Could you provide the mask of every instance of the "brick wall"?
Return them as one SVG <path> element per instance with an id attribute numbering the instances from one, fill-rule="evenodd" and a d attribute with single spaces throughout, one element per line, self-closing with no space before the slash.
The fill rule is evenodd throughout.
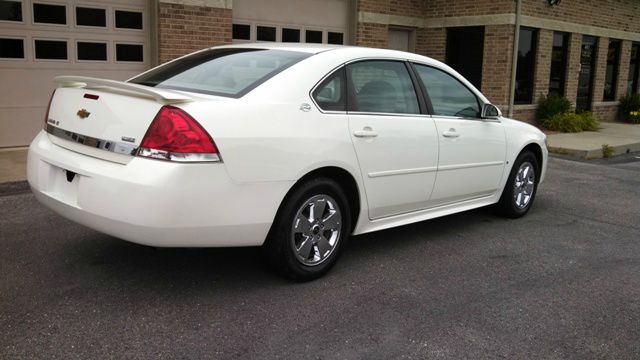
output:
<path id="1" fill-rule="evenodd" d="M 627 94 L 627 82 L 629 79 L 629 73 L 631 53 L 632 43 L 631 41 L 623 41 L 621 48 L 620 57 L 621 61 L 619 67 L 619 74 L 616 95 L 616 99 L 618 100 Z"/>
<path id="2" fill-rule="evenodd" d="M 577 98 L 578 80 L 580 68 L 580 58 L 582 42 L 582 34 L 571 33 L 569 43 L 569 49 L 566 74 L 565 93 L 565 97 L 575 106 Z"/>
<path id="3" fill-rule="evenodd" d="M 596 54 L 595 71 L 593 87 L 592 102 L 602 102 L 604 93 L 604 86 L 606 71 L 608 48 L 609 42 L 609 38 L 601 37 L 598 40 Z"/>
<path id="4" fill-rule="evenodd" d="M 232 13 L 231 9 L 226 9 L 175 4 L 159 3 L 158 26 L 159 60 L 162 63 L 197 50 L 217 45 L 231 43 L 231 35 Z"/>
<path id="5" fill-rule="evenodd" d="M 509 89 L 511 72 L 512 54 L 510 50 L 513 43 L 514 25 L 497 25 L 495 26 L 486 26 L 485 30 L 482 85 L 482 92 L 492 103 L 501 107 L 504 112 L 509 101 Z"/>
<path id="6" fill-rule="evenodd" d="M 432 18 L 466 16 L 491 15 L 509 13 L 515 13 L 515 1 L 511 0 L 431 0 L 424 3 L 428 3 L 426 7 L 425 17 Z"/>
<path id="7" fill-rule="evenodd" d="M 557 6 L 549 6 L 547 0 L 523 0 L 522 10 L 522 14 L 532 16 L 575 23 L 631 32 L 640 32 L 640 1 L 636 0 L 609 0 L 605 1 L 599 0 L 567 0 L 563 1 Z"/>
<path id="8" fill-rule="evenodd" d="M 592 109 L 593 114 L 601 121 L 608 122 L 612 122 L 616 121 L 617 116 L 618 106 L 616 105 L 594 105 Z"/>
<path id="9" fill-rule="evenodd" d="M 356 34 L 356 45 L 359 46 L 385 48 L 388 46 L 388 25 L 381 24 L 367 23 L 358 23 Z"/>
<path id="10" fill-rule="evenodd" d="M 446 53 L 446 28 L 429 28 L 425 29 L 416 29 L 416 40 L 415 49 L 416 53 L 433 58 L 440 61 L 444 61 Z"/>
<path id="11" fill-rule="evenodd" d="M 536 105 L 540 98 L 548 94 L 550 75 L 552 50 L 553 44 L 553 31 L 549 30 L 541 29 L 538 32 L 538 40 L 536 56 L 536 61 L 534 77 L 533 102 Z"/>

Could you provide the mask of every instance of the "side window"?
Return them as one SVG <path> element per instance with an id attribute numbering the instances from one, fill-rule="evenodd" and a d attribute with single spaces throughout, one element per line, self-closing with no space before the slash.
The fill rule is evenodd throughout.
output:
<path id="1" fill-rule="evenodd" d="M 403 62 L 393 61 L 361 61 L 347 66 L 350 81 L 349 86 L 350 99 L 349 110 L 362 112 L 420 114 L 417 95 L 410 76 L 406 66 Z"/>
<path id="2" fill-rule="evenodd" d="M 480 117 L 480 107 L 477 97 L 468 88 L 455 78 L 443 71 L 431 67 L 420 65 L 415 65 L 416 70 L 427 91 L 433 107 L 433 115 L 437 115 L 463 117 Z"/>
<path id="3" fill-rule="evenodd" d="M 344 68 L 341 68 L 324 80 L 314 91 L 312 95 L 317 104 L 322 110 L 329 111 L 346 111 L 346 96 L 345 72 Z"/>

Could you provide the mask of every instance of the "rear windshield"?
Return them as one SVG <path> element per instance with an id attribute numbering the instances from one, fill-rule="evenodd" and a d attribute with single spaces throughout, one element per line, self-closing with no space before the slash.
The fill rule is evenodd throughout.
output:
<path id="1" fill-rule="evenodd" d="M 247 49 L 227 48 L 225 49 L 214 49 L 196 53 L 150 71 L 131 80 L 130 82 L 153 87 L 179 90 L 238 98 L 244 95 L 270 78 L 312 54 L 292 51 L 265 49 Z"/>

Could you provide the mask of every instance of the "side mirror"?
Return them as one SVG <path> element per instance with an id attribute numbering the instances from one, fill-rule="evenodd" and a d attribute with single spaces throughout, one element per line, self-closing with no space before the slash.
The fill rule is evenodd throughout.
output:
<path id="1" fill-rule="evenodd" d="M 482 119 L 499 119 L 502 115 L 500 109 L 496 106 L 492 104 L 488 103 L 484 104 L 482 109 L 481 116 Z"/>

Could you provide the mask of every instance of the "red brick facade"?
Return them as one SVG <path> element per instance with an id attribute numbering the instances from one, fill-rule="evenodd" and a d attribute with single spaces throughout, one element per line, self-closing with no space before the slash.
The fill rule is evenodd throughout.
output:
<path id="1" fill-rule="evenodd" d="M 163 3 L 160 2 L 158 12 L 158 42 L 159 62 L 162 63 L 197 50 L 217 45 L 231 43 L 231 35 L 232 13 L 231 9 Z"/>
<path id="2" fill-rule="evenodd" d="M 388 36 L 390 27 L 412 28 L 415 52 L 444 62 L 446 53 L 446 28 L 450 26 L 485 26 L 483 63 L 482 92 L 494 103 L 507 111 L 509 102 L 516 0 L 352 0 L 355 9 L 352 39 L 354 45 L 385 48 L 389 45 Z M 569 32 L 570 36 L 565 88 L 566 97 L 575 105 L 580 67 L 580 52 L 584 30 L 590 35 L 599 37 L 593 92 L 593 111 L 604 121 L 615 121 L 617 102 L 603 102 L 603 95 L 609 37 L 613 38 L 617 35 L 626 36 L 622 42 L 617 83 L 616 100 L 627 93 L 627 80 L 632 39 L 640 39 L 640 0 L 612 0 L 605 2 L 596 0 L 564 1 L 558 6 L 549 6 L 547 0 L 522 0 L 523 26 L 530 26 L 538 28 L 536 63 L 534 76 L 533 103 L 529 105 L 516 105 L 512 110 L 521 120 L 535 122 L 535 103 L 548 91 L 554 30 Z M 232 9 L 186 5 L 160 2 L 158 9 L 158 56 L 161 63 L 198 49 L 231 42 Z"/>

